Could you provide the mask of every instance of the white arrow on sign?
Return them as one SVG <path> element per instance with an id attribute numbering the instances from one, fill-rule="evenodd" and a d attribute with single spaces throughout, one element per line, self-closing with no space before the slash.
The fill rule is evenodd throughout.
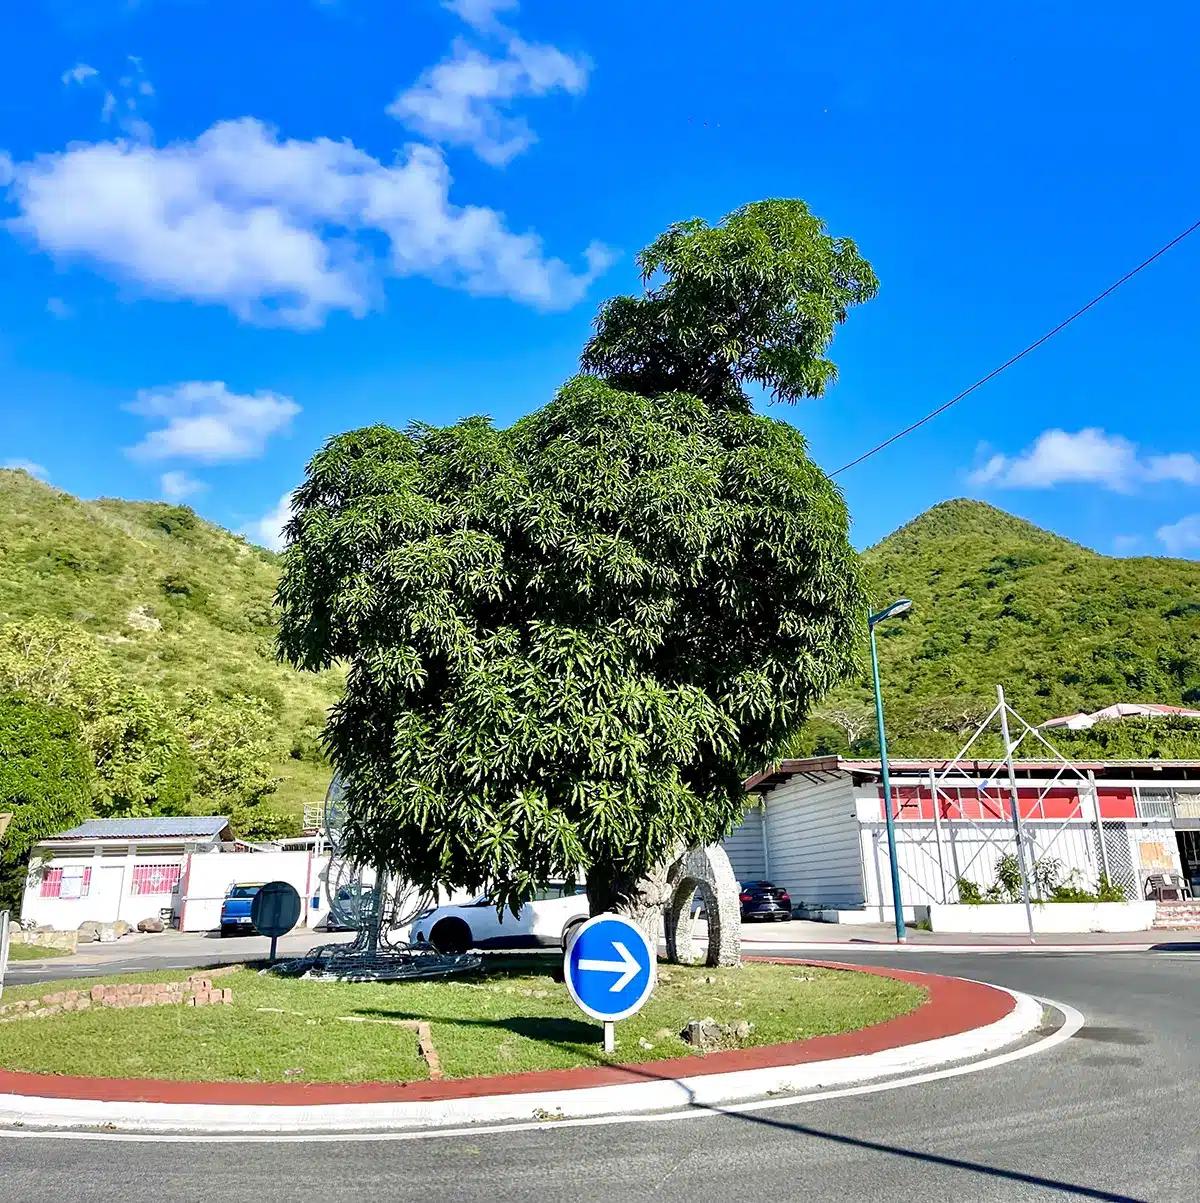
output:
<path id="1" fill-rule="evenodd" d="M 612 961 L 582 958 L 578 962 L 578 966 L 581 971 L 604 971 L 616 973 L 620 975 L 610 988 L 610 992 L 620 992 L 636 975 L 641 967 L 637 961 L 621 941 L 612 941 L 612 947 L 622 960 Z"/>

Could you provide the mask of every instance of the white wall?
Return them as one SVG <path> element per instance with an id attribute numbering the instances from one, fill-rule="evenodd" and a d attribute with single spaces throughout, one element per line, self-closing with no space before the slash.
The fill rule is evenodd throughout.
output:
<path id="1" fill-rule="evenodd" d="M 84 921 L 111 922 L 121 919 L 133 926 L 143 919 L 158 918 L 161 909 L 174 906 L 178 897 L 171 894 L 133 894 L 134 868 L 139 865 L 182 865 L 185 857 L 181 848 L 175 851 L 151 851 L 136 853 L 132 850 L 87 851 L 80 855 L 56 855 L 45 859 L 42 864 L 45 869 L 91 868 L 88 895 L 77 898 L 41 898 L 41 875 L 31 873 L 27 880 L 22 903 L 21 918 L 43 926 L 52 926 L 58 930 L 76 930 Z"/>
<path id="2" fill-rule="evenodd" d="M 196 854 L 189 857 L 181 880 L 182 908 L 181 929 L 189 931 L 215 930 L 219 928 L 221 907 L 229 886 L 239 882 L 287 881 L 297 889 L 303 903 L 315 893 L 316 873 L 312 869 L 310 852 L 269 852 Z M 304 924 L 309 909 L 306 903 L 302 908 L 300 924 Z"/>
<path id="3" fill-rule="evenodd" d="M 41 876 L 32 872 L 27 879 L 21 907 L 21 921 L 33 921 L 38 926 L 50 926 L 58 930 L 75 930 L 83 921 L 111 922 L 118 918 L 119 897 L 110 901 L 98 898 L 95 893 L 96 871 L 93 867 L 88 896 L 76 899 L 44 898 L 40 896 Z M 90 852 L 85 856 L 56 858 L 45 866 L 55 868 L 79 868 L 92 867 L 95 863 Z"/>
<path id="4" fill-rule="evenodd" d="M 740 883 L 768 878 L 769 874 L 764 861 L 764 851 L 761 807 L 755 804 L 749 807 L 740 826 L 725 839 L 722 845 L 730 860 L 734 875 Z"/>
<path id="5" fill-rule="evenodd" d="M 1154 902 L 1138 901 L 1125 903 L 1057 903 L 1031 906 L 1034 933 L 1134 932 L 1151 930 L 1155 915 Z M 929 907 L 930 926 L 934 932 L 968 933 L 1027 933 L 1028 918 L 1023 904 L 935 905 Z"/>
<path id="6" fill-rule="evenodd" d="M 1002 855 L 1015 852 L 1012 824 L 1002 821 L 979 823 L 956 819 L 941 822 L 940 867 L 936 825 L 930 820 L 902 820 L 895 824 L 902 897 L 905 904 L 957 903 L 954 881 L 961 875 L 986 890 L 995 880 L 997 863 Z M 1060 861 L 1062 881 L 1075 872 L 1077 882 L 1086 888 L 1095 888 L 1103 868 L 1094 823 L 1086 819 L 1058 820 L 1026 820 L 1021 827 L 1032 859 L 1052 858 Z M 1140 899 L 1146 870 L 1139 863 L 1139 845 L 1143 842 L 1177 856 L 1177 845 L 1170 824 L 1140 820 L 1122 824 L 1107 819 L 1105 840 L 1111 879 L 1127 886 L 1129 899 Z M 862 823 L 861 838 L 866 880 L 866 905 L 874 910 L 892 902 L 890 867 L 883 819 Z M 1128 876 L 1132 860 L 1133 877 Z"/>
<path id="7" fill-rule="evenodd" d="M 770 881 L 787 889 L 795 905 L 847 908 L 861 906 L 864 898 L 859 833 L 851 781 L 848 775 L 829 782 L 816 783 L 797 776 L 766 794 L 766 819 Z"/>

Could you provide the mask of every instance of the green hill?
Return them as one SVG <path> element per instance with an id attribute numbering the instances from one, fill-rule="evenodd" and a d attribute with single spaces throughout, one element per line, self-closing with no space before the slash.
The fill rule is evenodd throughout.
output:
<path id="1" fill-rule="evenodd" d="M 200 519 L 187 507 L 115 500 L 81 501 L 20 472 L 0 471 L 0 628 L 32 619 L 52 619 L 89 634 L 118 677 L 171 706 L 182 705 L 190 690 L 201 689 L 217 697 L 259 699 L 268 718 L 264 729 L 272 776 L 281 779 L 271 803 L 279 810 L 293 813 L 323 796 L 330 774 L 316 743 L 328 707 L 339 695 L 342 677 L 336 672 L 300 674 L 275 662 L 272 599 L 279 574 L 275 555 Z"/>
<path id="2" fill-rule="evenodd" d="M 1031 721 L 1126 701 L 1200 704 L 1200 562 L 1150 557 L 1121 560 L 1096 553 L 983 503 L 957 499 L 934 507 L 863 553 L 877 604 L 905 595 L 915 602 L 909 614 L 878 629 L 890 737 L 898 754 L 950 755 L 994 702 L 996 683 L 1003 684 L 1014 706 Z M 187 507 L 115 500 L 81 501 L 19 472 L 0 471 L 0 631 L 47 618 L 90 637 L 88 642 L 123 681 L 185 714 L 189 691 L 261 702 L 268 775 L 279 781 L 270 805 L 292 814 L 323 796 L 331 772 L 316 743 L 328 708 L 340 696 L 341 673 L 300 674 L 275 661 L 272 599 L 279 572 L 277 556 L 199 518 Z M 1082 735 L 1054 737 L 1068 751 L 1083 755 L 1200 755 L 1200 732 L 1193 723 L 1128 721 Z M 798 735 L 791 751 L 874 751 L 872 695 L 866 670 L 860 681 L 837 692 Z M 213 748 L 239 712 L 209 724 L 208 745 Z M 224 806 L 219 779 L 195 803 Z M 198 736 L 191 737 L 198 756 L 208 755 Z M 998 750 L 993 740 L 980 747 L 988 755 Z"/>
<path id="3" fill-rule="evenodd" d="M 1080 711 L 1092 711 L 1119 702 L 1200 703 L 1200 562 L 1155 557 L 1115 558 L 1099 554 L 988 505 L 960 498 L 935 506 L 864 552 L 877 605 L 905 595 L 915 603 L 907 616 L 881 625 L 877 632 L 889 730 L 899 752 L 947 755 L 995 701 L 995 685 L 1002 684 L 1011 703 L 1031 722 Z M 1153 720 L 1145 724 L 1125 722 L 1085 737 L 1055 736 L 1075 750 L 1166 754 L 1180 738 L 1200 752 L 1193 725 Z M 858 741 L 875 744 L 868 675 L 857 686 L 842 690 L 823 710 L 827 722 L 810 723 L 801 745 L 823 738 L 845 752 L 847 724 L 858 732 Z"/>

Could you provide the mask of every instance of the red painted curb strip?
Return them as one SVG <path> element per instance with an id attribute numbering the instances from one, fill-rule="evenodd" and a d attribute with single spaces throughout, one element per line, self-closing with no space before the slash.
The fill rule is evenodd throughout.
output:
<path id="1" fill-rule="evenodd" d="M 985 984 L 921 972 L 786 958 L 749 957 L 745 959 L 863 972 L 919 985 L 928 992 L 927 1001 L 911 1012 L 859 1030 L 788 1043 L 710 1053 L 641 1064 L 583 1067 L 431 1082 L 395 1083 L 303 1083 L 193 1082 L 146 1079 L 91 1078 L 0 1070 L 0 1094 L 99 1101 L 187 1104 L 311 1106 L 337 1104 L 428 1101 L 607 1086 L 808 1063 L 862 1055 L 954 1035 L 994 1023 L 1009 1014 L 1017 1005 L 1011 995 Z"/>

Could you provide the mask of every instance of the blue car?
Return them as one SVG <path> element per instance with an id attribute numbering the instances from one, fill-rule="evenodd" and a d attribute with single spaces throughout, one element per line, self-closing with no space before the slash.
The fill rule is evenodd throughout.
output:
<path id="1" fill-rule="evenodd" d="M 251 917 L 252 900 L 265 883 L 237 883 L 231 886 L 224 899 L 221 912 L 220 930 L 222 937 L 237 932 L 253 934 L 254 930 Z"/>

